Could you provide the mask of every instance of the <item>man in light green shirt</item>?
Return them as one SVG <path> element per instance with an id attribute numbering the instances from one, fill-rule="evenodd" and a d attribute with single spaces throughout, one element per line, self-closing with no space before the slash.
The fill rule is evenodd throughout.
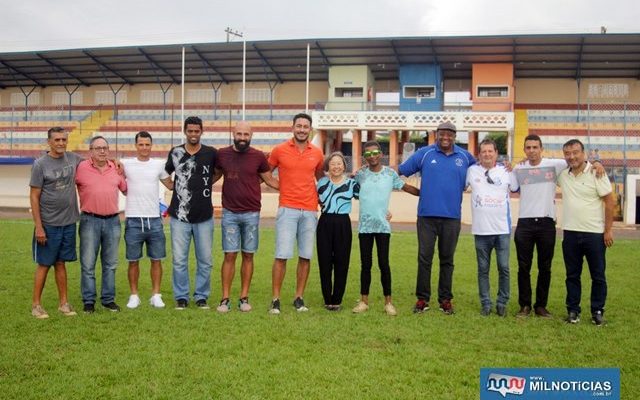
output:
<path id="1" fill-rule="evenodd" d="M 607 286 L 605 272 L 606 268 L 605 249 L 613 245 L 613 236 L 612 231 L 614 200 L 610 182 L 606 175 L 599 178 L 589 172 L 593 166 L 586 159 L 583 143 L 576 139 L 571 139 L 563 145 L 563 152 L 569 168 L 560 173 L 557 182 L 562 189 L 563 199 L 563 238 L 562 247 L 567 276 L 566 281 L 567 294 L 566 303 L 568 314 L 566 321 L 573 324 L 578 323 L 580 319 L 581 278 L 583 258 L 587 260 L 592 280 L 591 295 L 591 307 L 592 321 L 597 327 L 604 324 L 603 315 L 607 292 Z"/>

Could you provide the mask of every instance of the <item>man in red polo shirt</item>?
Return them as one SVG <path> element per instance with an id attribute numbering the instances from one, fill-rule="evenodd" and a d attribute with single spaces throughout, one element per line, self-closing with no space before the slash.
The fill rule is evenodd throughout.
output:
<path id="1" fill-rule="evenodd" d="M 101 259 L 102 271 L 101 304 L 107 309 L 114 312 L 120 311 L 120 307 L 115 302 L 115 273 L 118 262 L 118 252 L 121 228 L 119 219 L 118 192 L 126 193 L 127 187 L 124 177 L 118 173 L 115 163 L 108 160 L 109 149 L 107 140 L 101 136 L 94 136 L 90 142 L 90 154 L 91 158 L 83 161 L 78 165 L 76 173 L 76 183 L 78 190 L 81 211 L 79 231 L 80 243 L 81 283 L 81 292 L 85 313 L 93 313 L 95 309 L 96 294 L 95 271 L 95 266 L 99 250 Z"/>
<path id="2" fill-rule="evenodd" d="M 297 280 L 294 306 L 299 313 L 308 310 L 304 303 L 303 295 L 310 269 L 310 260 L 312 256 L 317 220 L 318 197 L 315 179 L 323 176 L 323 155 L 321 150 L 309 142 L 312 120 L 308 114 L 301 113 L 294 116 L 292 130 L 293 138 L 275 147 L 271 153 L 268 161 L 272 169 L 278 168 L 279 183 L 280 187 L 279 206 L 276 219 L 276 247 L 272 275 L 272 291 L 273 297 L 270 310 L 271 314 L 280 314 L 280 291 L 285 275 L 287 260 L 293 258 L 295 241 L 297 240 L 298 248 Z"/>

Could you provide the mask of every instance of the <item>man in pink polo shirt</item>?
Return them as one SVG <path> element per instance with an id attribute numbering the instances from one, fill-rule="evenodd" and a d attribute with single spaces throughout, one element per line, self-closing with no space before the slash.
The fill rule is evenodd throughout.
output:
<path id="1" fill-rule="evenodd" d="M 121 228 L 119 219 L 118 190 L 126 194 L 127 186 L 124 177 L 118 173 L 116 166 L 113 162 L 108 160 L 109 150 L 108 143 L 104 137 L 96 136 L 90 140 L 90 159 L 85 160 L 79 164 L 76 173 L 76 183 L 80 200 L 80 207 L 81 213 L 79 231 L 80 240 L 81 290 L 85 313 L 93 313 L 95 309 L 96 294 L 95 273 L 95 266 L 99 250 L 101 259 L 102 271 L 101 304 L 107 309 L 114 312 L 120 311 L 120 307 L 115 303 L 115 273 L 118 261 L 118 252 Z"/>

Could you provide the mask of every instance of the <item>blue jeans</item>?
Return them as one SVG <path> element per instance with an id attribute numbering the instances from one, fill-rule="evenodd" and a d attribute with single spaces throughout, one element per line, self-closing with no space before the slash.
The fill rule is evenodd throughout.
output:
<path id="1" fill-rule="evenodd" d="M 124 236 L 126 244 L 126 257 L 128 261 L 139 261 L 143 255 L 143 245 L 146 244 L 147 256 L 152 260 L 160 260 L 166 258 L 166 241 L 161 217 L 155 217 L 151 218 L 145 217 L 128 217 L 125 221 L 125 232 Z"/>
<path id="2" fill-rule="evenodd" d="M 196 261 L 195 291 L 193 296 L 195 301 L 208 299 L 210 292 L 210 278 L 212 266 L 212 256 L 213 234 L 214 227 L 212 218 L 199 223 L 187 223 L 171 217 L 170 222 L 170 227 L 172 242 L 173 266 L 173 291 L 175 300 L 189 300 L 190 284 L 188 262 L 191 237 L 194 241 Z"/>
<path id="3" fill-rule="evenodd" d="M 298 257 L 310 260 L 313 254 L 316 229 L 317 227 L 317 212 L 285 207 L 279 207 L 277 212 L 276 221 L 276 242 L 275 259 L 293 259 L 296 240 L 298 245 Z"/>
<path id="4" fill-rule="evenodd" d="M 82 300 L 84 304 L 95 304 L 96 297 L 95 267 L 99 250 L 102 269 L 101 303 L 106 304 L 114 301 L 116 292 L 115 285 L 115 273 L 118 262 L 118 254 L 121 228 L 119 217 L 115 216 L 107 219 L 103 219 L 88 215 L 82 214 L 80 218 L 79 231 L 80 242 L 81 288 Z"/>
<path id="5" fill-rule="evenodd" d="M 564 230 L 562 244 L 563 254 L 566 270 L 566 286 L 567 292 L 566 303 L 567 311 L 581 313 L 580 303 L 581 295 L 581 279 L 583 263 L 583 258 L 586 258 L 592 281 L 591 292 L 591 312 L 601 311 L 604 312 L 605 303 L 607 294 L 607 285 L 605 272 L 606 268 L 606 247 L 604 241 L 604 235 L 601 233 L 593 233 L 570 231 Z"/>
<path id="6" fill-rule="evenodd" d="M 497 305 L 506 306 L 510 295 L 510 275 L 509 266 L 510 238 L 510 234 L 500 234 L 496 235 L 474 235 L 477 258 L 478 270 L 478 282 L 480 302 L 483 308 L 491 307 L 492 305 L 490 294 L 490 281 L 489 277 L 490 273 L 491 255 L 492 250 L 495 249 L 496 253 L 498 272 L 498 280 Z"/>
<path id="7" fill-rule="evenodd" d="M 259 212 L 252 212 L 236 213 L 223 208 L 222 213 L 221 225 L 222 231 L 222 248 L 224 253 L 236 253 L 240 251 L 244 253 L 254 253 L 257 251 L 259 242 L 259 222 L 260 216 Z"/>

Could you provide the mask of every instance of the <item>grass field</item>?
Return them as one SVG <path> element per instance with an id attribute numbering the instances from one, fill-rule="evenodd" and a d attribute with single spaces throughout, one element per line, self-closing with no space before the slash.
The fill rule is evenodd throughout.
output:
<path id="1" fill-rule="evenodd" d="M 291 305 L 295 271 L 290 264 L 283 291 L 283 313 L 279 316 L 267 315 L 274 238 L 272 229 L 263 229 L 250 298 L 255 310 L 245 315 L 235 310 L 226 315 L 189 308 L 181 312 L 173 310 L 170 280 L 170 262 L 166 262 L 162 291 L 168 307 L 163 310 L 152 309 L 146 304 L 134 311 L 124 308 L 128 294 L 123 243 L 117 277 L 117 301 L 124 309 L 115 315 L 99 307 L 95 314 L 66 318 L 57 313 L 57 296 L 51 272 L 42 303 L 52 318 L 38 321 L 30 315 L 33 268 L 29 248 L 32 226 L 28 220 L 2 220 L 0 228 L 0 398 L 5 399 L 273 399 L 478 399 L 480 367 L 620 367 L 623 399 L 636 398 L 640 392 L 640 383 L 638 295 L 638 241 L 618 240 L 608 255 L 609 294 L 606 317 L 609 324 L 599 329 L 590 324 L 587 311 L 579 325 L 569 326 L 564 323 L 564 270 L 559 242 L 554 263 L 549 308 L 555 319 L 516 319 L 517 293 L 515 249 L 511 258 L 511 298 L 508 318 L 480 317 L 472 236 L 463 234 L 458 245 L 454 283 L 456 314 L 449 317 L 434 309 L 418 316 L 410 313 L 414 300 L 416 245 L 415 233 L 395 232 L 390 243 L 394 296 L 400 314 L 395 318 L 384 315 L 379 275 L 374 267 L 370 312 L 354 316 L 349 310 L 359 295 L 359 270 L 357 241 L 355 239 L 344 310 L 335 314 L 323 310 L 317 268 L 314 263 L 305 298 L 311 311 L 298 315 Z M 221 260 L 219 229 L 216 224 L 211 305 L 219 300 L 219 267 Z M 81 309 L 79 290 L 79 262 L 68 265 L 71 303 Z M 150 285 L 145 262 L 141 279 L 141 295 L 146 301 Z M 589 278 L 585 271 L 582 305 L 588 312 Z M 492 292 L 497 291 L 496 266 L 492 267 Z M 239 278 L 237 274 L 233 295 L 237 298 Z"/>

